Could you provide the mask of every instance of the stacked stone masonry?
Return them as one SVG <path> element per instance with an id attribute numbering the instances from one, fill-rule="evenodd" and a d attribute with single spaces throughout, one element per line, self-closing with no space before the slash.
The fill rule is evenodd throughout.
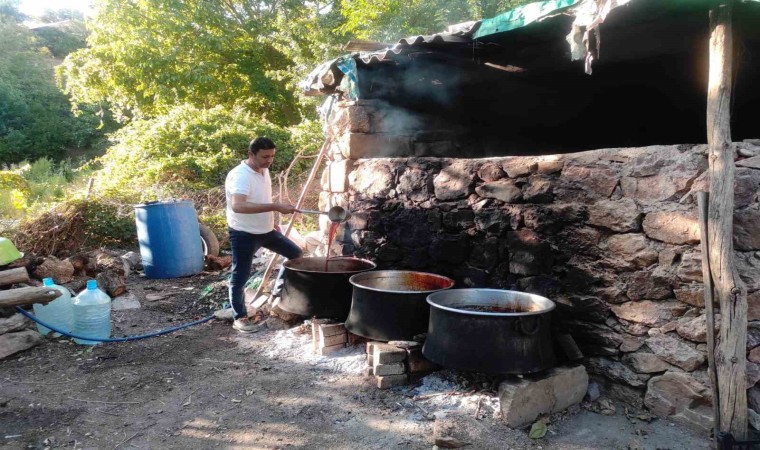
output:
<path id="1" fill-rule="evenodd" d="M 422 356 L 422 343 L 415 341 L 391 341 L 387 343 L 373 341 L 366 344 L 367 358 L 367 376 L 374 376 L 378 388 L 385 389 L 406 384 L 411 376 L 425 374 L 439 367 Z"/>
<path id="2" fill-rule="evenodd" d="M 708 189 L 706 145 L 676 145 L 597 150 L 563 155 L 469 159 L 451 158 L 458 153 L 440 150 L 440 157 L 417 157 L 421 143 L 413 137 L 425 134 L 426 143 L 441 150 L 446 144 L 432 139 L 435 129 L 393 134 L 375 103 L 365 106 L 361 102 L 341 104 L 330 129 L 336 138 L 322 182 L 321 209 L 339 205 L 351 209 L 352 218 L 340 228 L 332 252 L 372 259 L 380 269 L 408 269 L 429 271 L 454 278 L 459 286 L 490 287 L 519 290 L 547 296 L 558 304 L 558 314 L 586 355 L 588 371 L 611 396 L 698 428 L 709 430 L 711 401 L 706 366 L 706 338 L 701 261 L 695 192 Z M 735 233 L 736 264 L 749 293 L 748 380 L 750 406 L 760 413 L 760 386 L 754 387 L 760 373 L 760 141 L 736 142 Z"/>

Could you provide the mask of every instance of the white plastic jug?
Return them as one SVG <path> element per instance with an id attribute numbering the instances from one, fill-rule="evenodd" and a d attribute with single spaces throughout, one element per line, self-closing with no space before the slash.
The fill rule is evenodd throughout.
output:
<path id="1" fill-rule="evenodd" d="M 67 288 L 54 284 L 53 278 L 45 278 L 43 281 L 44 286 L 61 291 L 62 295 L 54 300 L 45 305 L 41 304 L 34 304 L 33 309 L 35 317 L 66 332 L 71 332 L 73 328 L 73 314 L 71 294 Z M 37 323 L 37 328 L 40 334 L 47 335 L 51 330 Z M 60 334 L 54 333 L 55 337 Z"/>
<path id="2" fill-rule="evenodd" d="M 109 338 L 111 334 L 111 298 L 104 292 L 97 288 L 97 280 L 88 280 L 86 289 L 79 293 L 73 300 L 74 323 L 73 334 L 89 338 Z M 94 345 L 100 342 L 75 338 L 74 341 L 79 344 L 86 345 Z"/>

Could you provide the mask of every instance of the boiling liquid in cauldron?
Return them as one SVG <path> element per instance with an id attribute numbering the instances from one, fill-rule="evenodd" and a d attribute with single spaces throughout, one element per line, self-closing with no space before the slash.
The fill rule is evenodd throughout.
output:
<path id="1" fill-rule="evenodd" d="M 494 313 L 523 313 L 530 312 L 533 310 L 530 305 L 526 306 L 518 304 L 511 305 L 453 305 L 450 307 L 461 310 L 481 312 Z"/>

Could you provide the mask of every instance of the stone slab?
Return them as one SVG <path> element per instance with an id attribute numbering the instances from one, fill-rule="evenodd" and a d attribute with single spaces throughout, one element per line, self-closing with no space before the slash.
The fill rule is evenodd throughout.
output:
<path id="1" fill-rule="evenodd" d="M 0 359 L 3 359 L 16 353 L 26 350 L 39 344 L 43 341 L 43 337 L 36 331 L 30 330 L 18 332 L 8 333 L 0 336 Z"/>
<path id="2" fill-rule="evenodd" d="M 125 310 L 140 309 L 141 307 L 140 302 L 135 295 L 131 293 L 127 293 L 127 294 L 117 297 L 112 300 L 112 310 L 116 311 Z"/>
<path id="3" fill-rule="evenodd" d="M 552 369 L 540 378 L 512 380 L 503 381 L 499 387 L 500 406 L 503 419 L 509 427 L 518 428 L 531 424 L 540 415 L 561 411 L 573 405 L 581 402 L 587 391 L 589 378 L 585 368 L 581 365 L 572 367 L 559 367 Z"/>

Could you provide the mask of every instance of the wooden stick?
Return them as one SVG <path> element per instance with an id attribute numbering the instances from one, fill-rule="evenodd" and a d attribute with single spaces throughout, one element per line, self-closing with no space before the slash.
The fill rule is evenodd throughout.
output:
<path id="1" fill-rule="evenodd" d="M 17 268 L 7 270 L 0 271 L 0 286 L 11 285 L 11 284 L 22 283 L 29 281 L 29 276 L 27 271 L 25 267 L 21 267 Z"/>
<path id="2" fill-rule="evenodd" d="M 715 355 L 718 383 L 721 431 L 729 433 L 736 439 L 743 440 L 747 434 L 746 356 L 747 316 L 747 291 L 740 277 L 734 260 L 733 229 L 735 169 L 730 123 L 730 107 L 732 95 L 732 60 L 733 54 L 732 31 L 732 0 L 719 0 L 710 11 L 710 31 L 709 76 L 707 102 L 707 132 L 710 191 L 708 211 L 708 230 L 709 260 L 715 295 L 719 301 L 721 313 L 720 336 Z"/>
<path id="3" fill-rule="evenodd" d="M 708 214 L 709 194 L 705 192 L 697 192 L 701 241 L 702 267 L 704 290 L 705 309 L 707 332 L 707 348 L 708 372 L 711 384 L 713 400 L 713 405 L 714 437 L 716 439 L 721 428 L 720 421 L 719 393 L 718 388 L 717 373 L 715 365 L 714 306 L 713 287 L 709 257 L 708 224 Z"/>
<path id="4" fill-rule="evenodd" d="M 63 294 L 58 290 L 46 287 L 29 287 L 0 291 L 0 307 L 17 306 L 27 306 L 37 303 L 46 304 Z"/>

